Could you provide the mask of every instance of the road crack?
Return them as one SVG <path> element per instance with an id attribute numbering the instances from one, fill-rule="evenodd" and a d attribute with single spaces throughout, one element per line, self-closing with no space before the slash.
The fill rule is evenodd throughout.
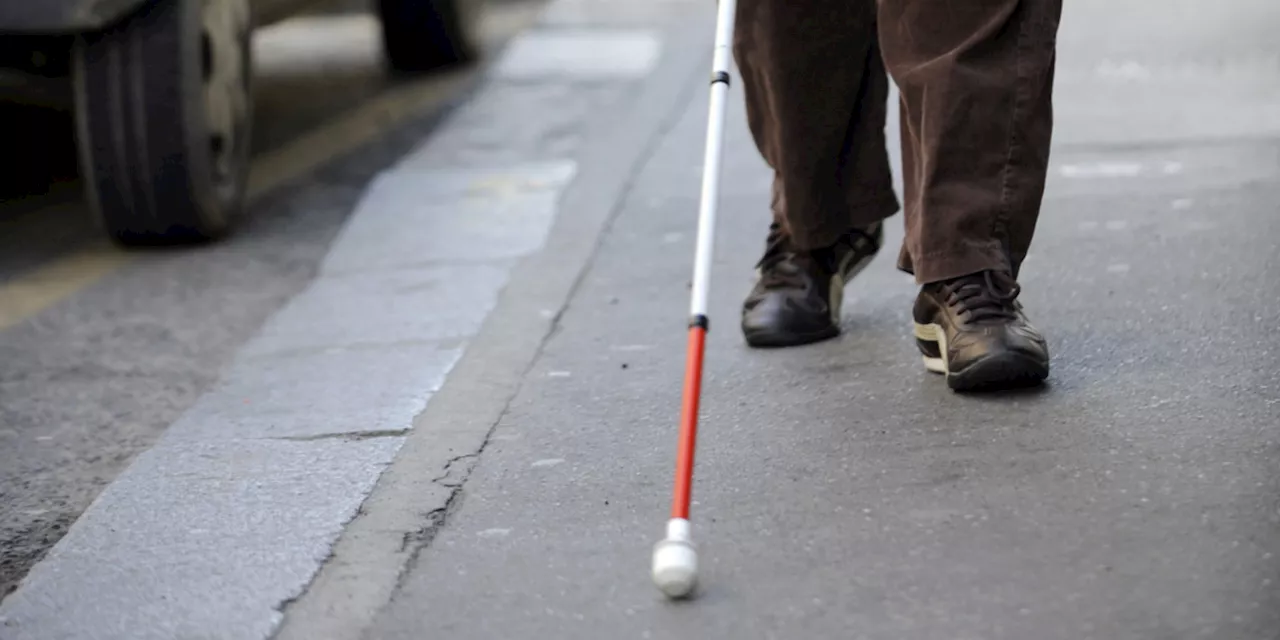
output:
<path id="1" fill-rule="evenodd" d="M 403 535 L 400 551 L 409 553 L 411 561 L 417 557 L 421 550 L 429 546 L 443 527 L 461 492 L 461 488 L 471 473 L 480 455 L 488 443 L 488 438 L 476 452 L 455 456 L 446 461 L 442 473 L 430 482 L 450 490 L 443 506 L 431 510 L 422 515 L 423 525 L 415 530 L 407 532 Z"/>
<path id="2" fill-rule="evenodd" d="M 403 429 L 363 431 L 341 432 L 317 434 L 302 436 L 282 436 L 269 439 L 294 442 L 306 442 L 336 439 L 340 440 L 357 441 L 384 438 L 407 437 L 412 429 L 406 428 Z"/>

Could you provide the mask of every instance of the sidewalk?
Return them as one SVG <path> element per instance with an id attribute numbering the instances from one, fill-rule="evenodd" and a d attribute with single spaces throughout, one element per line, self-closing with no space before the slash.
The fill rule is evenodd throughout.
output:
<path id="1" fill-rule="evenodd" d="M 959 397 L 924 371 L 910 338 L 909 312 L 916 290 L 887 251 L 848 291 L 842 340 L 790 351 L 749 352 L 736 329 L 737 312 L 764 240 L 769 175 L 750 143 L 737 91 L 731 110 L 694 507 L 705 590 L 696 603 L 666 605 L 647 579 L 649 552 L 666 522 L 707 94 L 701 77 L 683 115 L 639 173 L 592 264 L 429 547 L 422 552 L 367 638 L 412 639 L 433 631 L 466 638 L 1038 638 L 1268 638 L 1280 625 L 1280 532 L 1275 505 L 1280 414 L 1273 361 L 1280 342 L 1265 325 L 1278 316 L 1275 249 L 1280 227 L 1273 205 L 1280 194 L 1274 140 L 1206 143 L 1181 136 L 1210 132 L 1160 129 L 1144 111 L 1123 106 L 1136 91 L 1153 91 L 1194 112 L 1197 87 L 1180 68 L 1131 88 L 1099 77 L 1093 56 L 1108 55 L 1103 47 L 1065 49 L 1060 96 L 1061 140 L 1037 245 L 1026 269 L 1024 301 L 1056 356 L 1051 384 L 1042 392 L 1001 397 Z M 1099 24 L 1102 8 L 1083 5 L 1073 24 Z M 1240 124 L 1225 114 L 1220 129 Z"/>
<path id="2" fill-rule="evenodd" d="M 1276 370 L 1280 219 L 1280 123 L 1236 119 L 1280 106 L 1280 88 L 1257 56 L 1247 11 L 1219 18 L 1238 39 L 1187 44 L 1189 57 L 1225 47 L 1242 62 L 1219 74 L 1166 62 L 1161 50 L 1108 52 L 1133 22 L 1107 26 L 1105 1 L 1081 0 L 1070 7 L 1063 37 L 1058 146 L 1037 240 L 1025 269 L 1023 302 L 1055 354 L 1050 384 L 1042 391 L 995 397 L 959 397 L 923 369 L 910 338 L 909 312 L 916 290 L 887 251 L 847 290 L 842 339 L 801 349 L 757 352 L 743 346 L 736 318 L 766 231 L 769 175 L 748 138 L 739 89 L 732 91 L 693 515 L 702 564 L 702 597 L 679 606 L 664 602 L 648 580 L 649 554 L 667 519 L 703 141 L 712 3 L 559 2 L 456 119 L 372 187 L 313 288 L 271 323 L 228 379 L 242 384 L 203 404 L 102 497 L 0 610 L 0 638 L 810 638 L 961 639 L 1271 638 L 1280 626 L 1280 391 Z M 263 382 L 298 407 L 231 410 L 266 353 L 336 354 L 326 379 L 304 365 Z M 1198 128 L 1178 128 L 1151 116 L 1137 94 L 1163 96 Z M 1205 25 L 1164 13 L 1170 39 Z M 227 455 L 204 447 L 217 438 L 243 447 Z M 1218 103 L 1204 97 L 1207 86 L 1235 99 Z M 337 280 L 363 274 L 372 279 L 344 287 Z M 887 246 L 902 239 L 897 217 Z"/>

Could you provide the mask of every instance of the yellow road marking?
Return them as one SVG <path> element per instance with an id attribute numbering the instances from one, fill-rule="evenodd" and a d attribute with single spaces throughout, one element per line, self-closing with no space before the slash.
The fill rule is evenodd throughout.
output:
<path id="1" fill-rule="evenodd" d="M 252 161 L 247 195 L 248 205 L 275 189 L 310 172 L 326 162 L 341 156 L 416 113 L 442 101 L 461 83 L 461 74 L 442 78 L 436 78 L 381 95 L 348 115 L 310 132 L 276 150 L 262 154 Z M 104 278 L 130 262 L 137 255 L 109 246 L 94 246 L 75 250 L 4 284 L 0 290 L 0 331 L 13 326 Z"/>
<path id="2" fill-rule="evenodd" d="M 410 116 L 441 104 L 457 90 L 470 70 L 433 78 L 429 81 L 388 91 L 369 101 L 353 112 L 306 134 L 277 150 L 263 154 L 253 162 L 248 189 L 250 200 L 254 199 L 284 184 L 307 174 L 322 164 L 345 154 L 405 120 Z"/>
<path id="3" fill-rule="evenodd" d="M 383 92 L 346 115 L 330 122 L 286 144 L 280 149 L 262 154 L 252 162 L 247 197 L 251 203 L 267 193 L 314 170 L 324 163 L 346 154 L 416 114 L 440 104 L 454 95 L 474 68 L 437 75 L 408 85 Z M 0 284 L 0 331 L 20 323 L 102 279 L 129 263 L 136 255 L 104 244 L 77 250 Z M 522 3 L 510 9 L 495 7 L 486 19 L 482 34 L 483 40 L 494 45 L 516 34 L 535 20 L 542 5 Z"/>
<path id="4" fill-rule="evenodd" d="M 118 269 L 130 260 L 131 256 L 112 246 L 103 245 L 79 251 L 52 261 L 0 286 L 0 331 L 23 321 Z"/>

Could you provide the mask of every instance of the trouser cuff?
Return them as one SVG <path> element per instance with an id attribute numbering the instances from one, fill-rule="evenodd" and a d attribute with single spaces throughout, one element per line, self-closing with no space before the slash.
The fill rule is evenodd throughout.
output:
<path id="1" fill-rule="evenodd" d="M 900 205 L 895 194 L 888 194 L 851 206 L 849 216 L 826 216 L 817 224 L 803 227 L 785 223 L 792 245 L 796 250 L 807 251 L 828 247 L 834 244 L 845 234 L 855 228 L 863 228 L 884 220 L 898 212 Z"/>
<path id="2" fill-rule="evenodd" d="M 989 243 L 970 243 L 958 244 L 945 250 L 934 252 L 916 257 L 911 256 L 906 246 L 901 249 L 897 266 L 901 271 L 914 275 L 917 285 L 944 281 L 988 270 L 1010 270 L 1010 263 L 999 241 Z"/>

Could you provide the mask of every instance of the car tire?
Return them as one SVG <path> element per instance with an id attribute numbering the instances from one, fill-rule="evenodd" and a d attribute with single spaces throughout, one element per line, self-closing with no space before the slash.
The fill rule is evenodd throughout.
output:
<path id="1" fill-rule="evenodd" d="M 381 21 L 385 56 L 390 69 L 400 73 L 419 73 L 469 63 L 478 57 L 478 33 L 484 0 L 378 0 L 377 4 Z"/>
<path id="2" fill-rule="evenodd" d="M 176 244 L 217 239 L 227 234 L 243 207 L 247 188 L 252 111 L 251 20 L 248 0 L 149 0 L 138 12 L 111 28 L 77 38 L 73 52 L 73 75 L 78 149 L 89 205 L 107 234 L 122 245 Z"/>

